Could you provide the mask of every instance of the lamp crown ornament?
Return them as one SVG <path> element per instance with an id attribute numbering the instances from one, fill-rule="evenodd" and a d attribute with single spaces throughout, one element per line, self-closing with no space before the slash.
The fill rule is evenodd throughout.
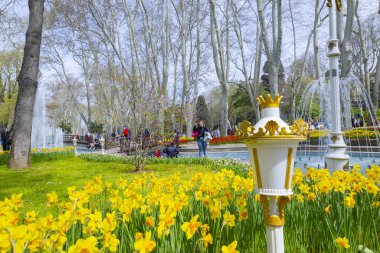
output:
<path id="1" fill-rule="evenodd" d="M 274 99 L 273 100 L 270 94 L 267 94 L 266 98 L 265 100 L 263 96 L 259 96 L 257 99 L 261 109 L 269 108 L 276 107 L 274 108 L 279 108 L 281 101 L 283 97 L 284 96 L 275 95 Z"/>
<path id="2" fill-rule="evenodd" d="M 341 11 L 342 9 L 342 1 L 340 0 L 335 0 L 336 4 L 337 11 Z M 327 0 L 327 7 L 331 8 L 332 6 L 332 1 L 334 0 Z"/>

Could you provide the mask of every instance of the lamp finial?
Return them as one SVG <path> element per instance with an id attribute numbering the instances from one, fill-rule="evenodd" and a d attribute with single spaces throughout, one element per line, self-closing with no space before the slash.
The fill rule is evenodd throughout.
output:
<path id="1" fill-rule="evenodd" d="M 267 94 L 265 101 L 263 96 L 259 96 L 257 99 L 261 109 L 269 108 L 274 107 L 275 107 L 279 108 L 281 100 L 282 100 L 283 96 L 275 95 L 274 99 L 273 100 L 270 94 Z"/>

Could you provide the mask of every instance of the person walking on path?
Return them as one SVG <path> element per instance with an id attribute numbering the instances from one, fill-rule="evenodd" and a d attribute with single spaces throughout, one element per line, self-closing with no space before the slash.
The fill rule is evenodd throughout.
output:
<path id="1" fill-rule="evenodd" d="M 199 157 L 202 157 L 202 152 L 204 156 L 207 157 L 207 141 L 205 137 L 206 137 L 206 132 L 209 132 L 208 128 L 206 128 L 205 123 L 202 119 L 201 121 L 199 121 L 198 125 L 195 125 L 193 129 L 193 135 L 197 134 L 196 135 L 197 143 L 198 143 L 199 153 Z"/>

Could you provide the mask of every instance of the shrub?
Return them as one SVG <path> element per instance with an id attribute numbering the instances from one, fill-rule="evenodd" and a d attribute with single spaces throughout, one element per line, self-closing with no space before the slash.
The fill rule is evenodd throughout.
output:
<path id="1" fill-rule="evenodd" d="M 227 168 L 233 171 L 237 174 L 242 176 L 246 176 L 249 169 L 249 165 L 235 160 L 227 159 L 216 159 L 193 157 L 195 158 L 177 158 L 173 159 L 165 158 L 147 157 L 146 164 L 197 164 L 204 165 L 216 170 L 219 170 Z M 82 154 L 78 157 L 87 161 L 106 162 L 118 163 L 127 164 L 132 164 L 133 158 L 132 156 L 116 156 L 112 155 L 92 154 Z"/>
<path id="2" fill-rule="evenodd" d="M 32 162 L 39 162 L 55 160 L 63 159 L 67 159 L 75 156 L 75 154 L 74 147 L 70 146 L 68 147 L 44 148 L 40 149 L 32 149 Z M 7 164 L 9 156 L 9 151 L 0 151 L 0 165 L 4 165 Z"/>
<path id="3" fill-rule="evenodd" d="M 356 128 L 349 130 L 343 131 L 344 138 L 359 139 L 375 139 L 380 134 L 374 130 Z M 310 132 L 309 133 L 309 137 L 311 140 L 316 139 L 323 138 L 327 138 L 329 134 L 329 130 L 315 130 Z"/>

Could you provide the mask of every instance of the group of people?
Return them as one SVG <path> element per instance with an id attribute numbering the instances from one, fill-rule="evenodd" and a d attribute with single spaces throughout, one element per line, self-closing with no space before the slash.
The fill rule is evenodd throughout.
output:
<path id="1" fill-rule="evenodd" d="M 195 122 L 193 129 L 192 137 L 196 139 L 198 146 L 199 153 L 199 157 L 207 157 L 207 147 L 209 142 L 213 137 L 209 130 L 206 126 L 205 121 L 201 120 Z M 156 148 L 154 154 L 155 157 L 163 157 L 174 158 L 178 156 L 179 152 L 178 147 L 179 147 L 180 133 L 178 129 L 174 130 L 173 142 L 169 144 L 166 148 L 161 151 L 159 148 Z M 213 131 L 213 135 L 216 136 L 220 134 L 220 130 L 216 130 L 217 132 Z"/>
<path id="2" fill-rule="evenodd" d="M 94 137 L 91 133 L 87 133 L 85 136 L 85 141 L 88 143 L 87 148 L 90 149 L 100 149 L 101 147 L 100 141 L 101 137 L 101 135 L 99 132 L 95 138 Z"/>
<path id="3" fill-rule="evenodd" d="M 160 150 L 160 149 L 157 148 L 154 153 L 154 156 L 157 157 L 161 157 L 176 158 L 178 156 L 179 152 L 174 143 L 172 142 L 171 144 L 166 147 L 166 148 L 162 150 L 162 154 Z"/>
<path id="4" fill-rule="evenodd" d="M 311 130 L 315 130 L 319 129 L 319 123 L 317 119 L 311 119 L 309 122 L 309 129 Z"/>
<path id="5" fill-rule="evenodd" d="M 360 127 L 364 127 L 364 117 L 361 115 L 357 114 L 354 116 L 352 116 L 351 120 L 352 126 L 353 128 Z"/>

